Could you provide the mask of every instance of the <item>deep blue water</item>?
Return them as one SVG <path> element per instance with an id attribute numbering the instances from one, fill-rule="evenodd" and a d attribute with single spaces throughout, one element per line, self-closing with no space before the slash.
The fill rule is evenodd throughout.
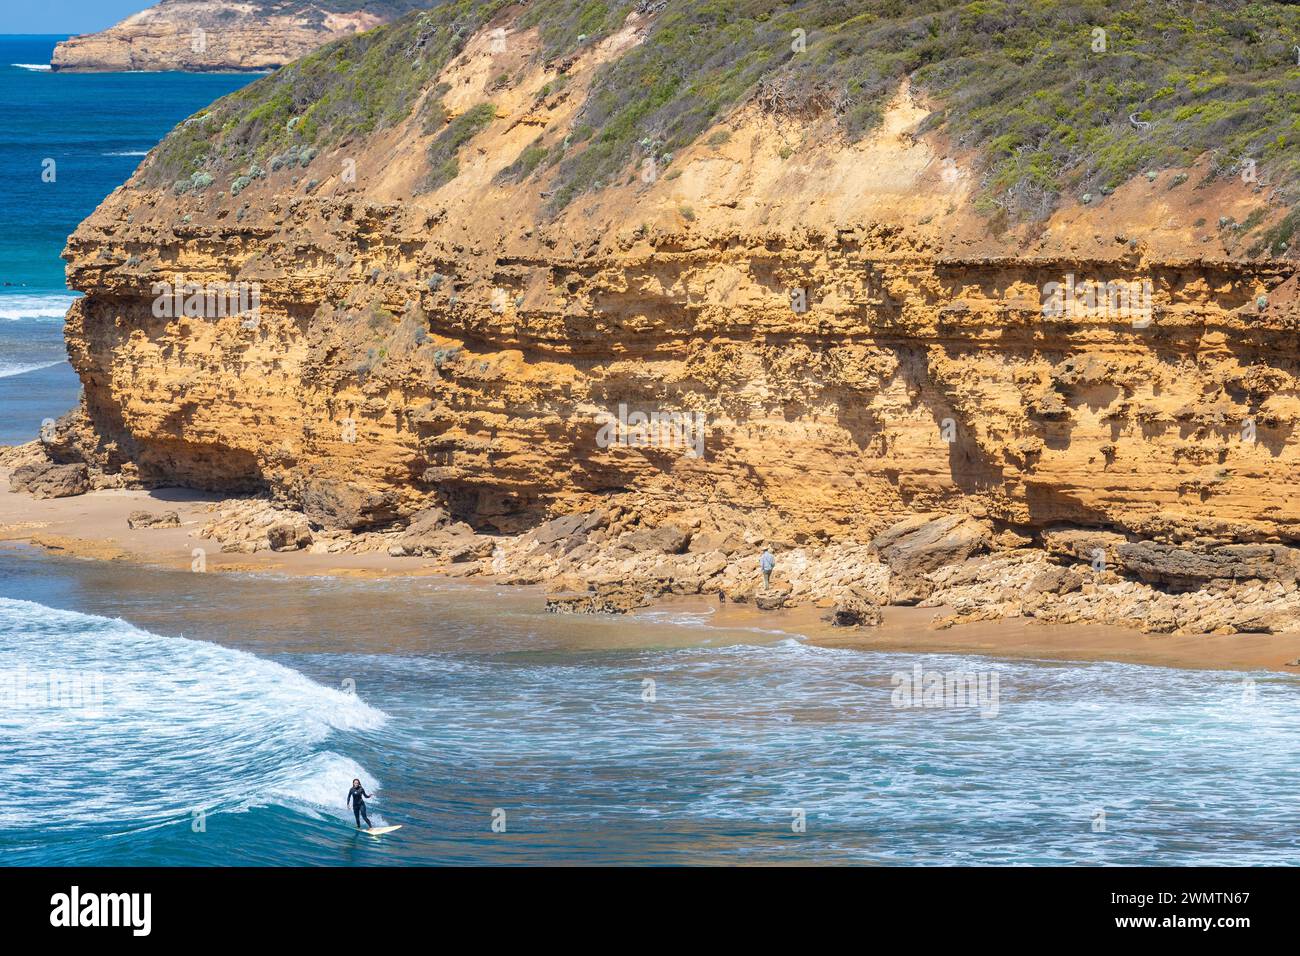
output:
<path id="1" fill-rule="evenodd" d="M 75 405 L 80 387 L 66 359 L 62 338 L 62 317 L 73 297 L 66 287 L 61 252 L 68 235 L 112 190 L 128 178 L 144 155 L 173 125 L 220 96 L 250 82 L 250 76 L 167 73 L 59 74 L 32 68 L 47 65 L 57 37 L 0 36 L 0 197 L 0 445 L 34 439 L 43 419 L 56 417 Z M 47 160 L 53 160 L 53 182 L 42 180 Z"/>
<path id="2" fill-rule="evenodd" d="M 48 688 L 50 672 L 82 681 L 83 695 L 61 702 L 11 695 L 0 709 L 0 763 L 9 789 L 25 798 L 0 806 L 0 856 L 14 864 L 431 864 L 464 863 L 1290 864 L 1300 862 L 1295 725 L 1300 685 L 1291 675 L 1196 672 L 1105 663 L 1078 664 L 819 649 L 780 629 L 714 625 L 716 614 L 654 611 L 624 619 L 547 616 L 537 594 L 449 583 L 266 579 L 237 575 L 150 571 L 0 549 L 0 675 L 23 674 L 26 688 Z M 996 714 L 973 708 L 899 708 L 892 675 L 926 669 L 999 676 Z M 343 799 L 354 775 L 374 794 L 373 820 L 404 825 L 382 841 L 355 833 Z M 792 829 L 796 809 L 805 815 L 805 832 Z"/>

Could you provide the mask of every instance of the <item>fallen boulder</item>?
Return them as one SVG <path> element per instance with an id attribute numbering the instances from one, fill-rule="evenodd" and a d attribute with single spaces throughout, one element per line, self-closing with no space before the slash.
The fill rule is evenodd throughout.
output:
<path id="1" fill-rule="evenodd" d="M 772 589 L 758 591 L 754 596 L 754 606 L 760 610 L 769 611 L 782 609 L 789 606 L 791 592 Z"/>
<path id="2" fill-rule="evenodd" d="M 655 528 L 639 528 L 624 535 L 619 540 L 618 544 L 637 552 L 654 552 L 666 554 L 682 554 L 690 541 L 690 533 L 671 525 L 662 525 Z"/>
<path id="3" fill-rule="evenodd" d="M 132 530 L 156 528 L 175 528 L 180 526 L 179 514 L 175 511 L 168 511 L 157 514 L 142 510 L 138 510 L 130 513 L 127 520 L 128 528 Z"/>
<path id="4" fill-rule="evenodd" d="M 451 517 L 444 509 L 435 506 L 423 510 L 410 518 L 406 528 L 389 549 L 389 553 L 394 556 L 415 555 L 433 552 L 443 543 L 445 537 L 442 532 L 453 524 Z"/>
<path id="5" fill-rule="evenodd" d="M 324 528 L 335 530 L 353 530 L 392 522 L 399 517 L 392 494 L 367 489 L 346 481 L 322 478 L 309 478 L 303 483 L 302 498 L 302 511 L 311 521 Z"/>
<path id="6" fill-rule="evenodd" d="M 879 626 L 882 622 L 882 613 L 880 607 L 870 595 L 854 589 L 842 593 L 827 618 L 834 627 L 868 627 Z"/>
<path id="7" fill-rule="evenodd" d="M 689 552 L 719 552 L 725 555 L 730 556 L 746 549 L 747 546 L 742 532 L 737 529 L 699 532 L 690 538 Z"/>
<path id="8" fill-rule="evenodd" d="M 591 531 L 604 526 L 607 522 L 607 516 L 601 511 L 590 511 L 560 516 L 545 522 L 528 532 L 528 536 L 541 545 L 547 545 L 577 537 L 584 537 Z"/>
<path id="9" fill-rule="evenodd" d="M 1077 568 L 1053 565 L 1043 569 L 1030 582 L 1025 593 L 1026 598 L 1043 594 L 1062 595 L 1079 591 L 1087 579 L 1086 573 Z"/>
<path id="10" fill-rule="evenodd" d="M 10 475 L 10 492 L 24 492 L 38 499 L 59 498 L 85 494 L 90 488 L 88 468 L 82 463 L 60 464 L 49 461 L 41 461 L 16 467 Z"/>
<path id="11" fill-rule="evenodd" d="M 958 563 L 989 547 L 990 530 L 968 515 L 955 514 L 942 516 L 918 515 L 900 521 L 873 539 L 872 544 L 891 571 L 890 600 L 892 604 L 915 604 L 927 597 L 934 587 L 924 576 L 946 565 Z"/>
<path id="12" fill-rule="evenodd" d="M 288 551 L 299 550 L 310 546 L 314 541 L 306 516 L 294 515 L 275 522 L 266 528 L 266 540 L 271 551 Z"/>

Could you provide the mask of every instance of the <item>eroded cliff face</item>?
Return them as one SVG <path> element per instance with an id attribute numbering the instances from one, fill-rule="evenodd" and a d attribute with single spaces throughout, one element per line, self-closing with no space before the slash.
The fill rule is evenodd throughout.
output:
<path id="1" fill-rule="evenodd" d="M 51 62 L 53 70 L 70 72 L 121 71 L 260 71 L 273 69 L 307 54 L 328 41 L 380 25 L 410 7 L 402 3 L 387 11 L 382 4 L 356 4 L 357 9 L 332 11 L 311 3 L 238 2 L 234 0 L 164 0 L 101 32 L 72 37 L 56 45 Z"/>
<path id="2" fill-rule="evenodd" d="M 1066 207 L 1046 223 L 994 233 L 972 208 L 970 160 L 917 130 L 928 109 L 902 88 L 882 129 L 864 143 L 846 144 L 829 129 L 746 107 L 673 159 L 670 172 L 608 185 L 548 217 L 546 181 L 511 184 L 501 174 L 541 132 L 571 119 L 598 65 L 638 38 L 645 21 L 633 14 L 624 30 L 561 65 L 529 65 L 530 33 L 514 35 L 507 64 L 480 34 L 442 74 L 453 114 L 490 100 L 497 116 L 459 152 L 460 175 L 432 192 L 419 192 L 431 136 L 416 120 L 258 175 L 237 196 L 219 187 L 177 195 L 137 177 L 113 194 L 68 241 L 69 282 L 86 293 L 67 318 L 68 352 L 85 385 L 84 412 L 59 439 L 122 480 L 268 491 L 327 527 L 382 525 L 438 503 L 483 531 L 519 532 L 548 517 L 634 499 L 641 521 L 712 527 L 726 520 L 795 543 L 865 538 L 911 513 L 966 512 L 998 530 L 1031 535 L 1060 524 L 1117 530 L 1164 542 L 1296 540 L 1300 397 L 1294 267 L 1291 261 L 1246 257 L 1228 224 L 1273 215 L 1257 187 L 1224 178 L 1195 191 L 1168 171 L 1131 181 L 1099 204 Z M 156 283 L 254 283 L 260 291 L 258 318 L 155 315 Z M 625 412 L 703 414 L 702 456 L 683 444 L 602 442 L 601 427 Z M 1136 292 L 1130 308 L 1050 308 L 1049 283 L 1081 287 L 1088 280 L 1150 290 L 1149 310 Z"/>

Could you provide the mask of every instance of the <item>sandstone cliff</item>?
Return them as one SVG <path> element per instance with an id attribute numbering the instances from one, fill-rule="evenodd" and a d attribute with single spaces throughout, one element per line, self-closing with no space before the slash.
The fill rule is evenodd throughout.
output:
<path id="1" fill-rule="evenodd" d="M 68 352 L 85 386 L 84 408 L 54 446 L 126 481 L 262 491 L 326 528 L 385 527 L 435 505 L 483 532 L 513 535 L 555 515 L 616 511 L 620 531 L 664 525 L 812 548 L 867 540 L 909 515 L 964 514 L 981 528 L 960 556 L 1040 544 L 1052 528 L 1087 528 L 1200 553 L 1230 543 L 1294 544 L 1300 536 L 1300 507 L 1290 489 L 1300 477 L 1300 327 L 1294 259 L 1259 241 L 1287 222 L 1288 207 L 1259 179 L 1218 173 L 1205 153 L 1143 171 L 1096 196 L 1065 195 L 1040 217 L 989 216 L 986 154 L 953 141 L 934 121 L 938 104 L 905 78 L 894 78 L 869 133 L 846 137 L 833 110 L 788 111 L 760 97 L 740 100 L 688 143 L 558 198 L 567 167 L 550 151 L 570 148 L 609 69 L 653 36 L 664 4 L 637 4 L 611 29 L 557 56 L 519 7 L 505 7 L 446 51 L 396 120 L 313 144 L 292 140 L 310 106 L 293 106 L 272 154 L 185 175 L 165 146 L 74 232 L 66 251 L 70 284 L 86 293 L 67 316 Z M 157 283 L 255 283 L 261 296 L 257 318 L 157 315 Z M 617 440 L 621 412 L 698 414 L 700 442 Z M 394 51 L 428 66 L 440 26 L 426 15 Z M 1117 569 L 1168 591 L 1156 567 L 1189 558 L 1150 553 Z M 1133 291 L 1133 301 L 1070 296 L 1087 283 Z M 216 128 L 221 106 L 186 123 L 189 130 Z M 1229 570 L 1206 581 L 1255 578 Z"/>
<path id="2" fill-rule="evenodd" d="M 69 38 L 56 45 L 50 66 L 57 71 L 261 71 L 273 69 L 309 53 L 326 42 L 380 25 L 421 4 L 410 2 L 371 2 L 352 0 L 343 3 L 294 0 L 164 0 L 134 15 L 103 31 Z"/>

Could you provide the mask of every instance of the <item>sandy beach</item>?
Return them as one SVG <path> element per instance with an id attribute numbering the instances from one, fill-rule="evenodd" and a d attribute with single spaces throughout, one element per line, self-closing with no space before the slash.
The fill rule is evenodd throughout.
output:
<path id="1" fill-rule="evenodd" d="M 1196 669 L 1300 671 L 1288 663 L 1300 659 L 1300 634 L 1177 635 L 1149 634 L 1122 628 L 1091 625 L 1050 625 L 1027 619 L 964 624 L 944 629 L 933 628 L 932 621 L 946 612 L 943 608 L 885 607 L 883 625 L 874 628 L 838 629 L 821 620 L 826 610 L 809 606 L 771 612 L 703 597 L 670 597 L 657 602 L 656 607 L 695 610 L 709 606 L 717 626 L 761 626 L 789 630 L 817 645 L 836 648 L 903 652 L 972 654 L 1003 658 L 1117 662 Z M 202 549 L 207 573 L 259 573 L 295 576 L 386 577 L 447 575 L 447 569 L 421 557 L 392 557 L 382 552 L 318 554 L 305 551 L 242 553 L 222 553 L 216 543 L 197 535 L 219 497 L 187 489 L 101 490 L 74 497 L 42 500 L 8 490 L 7 472 L 0 470 L 0 544 L 32 544 L 52 553 L 91 560 L 120 561 L 175 570 L 193 568 L 195 549 Z M 178 512 L 180 527 L 129 529 L 126 517 L 136 510 Z M 521 592 L 534 591 L 539 605 L 544 601 L 542 588 L 520 587 Z M 467 579 L 495 585 L 487 575 Z"/>
<path id="2" fill-rule="evenodd" d="M 8 472 L 0 468 L 0 541 L 25 541 L 56 553 L 97 560 L 119 560 L 172 569 L 192 568 L 195 549 L 202 549 L 207 572 L 260 572 L 296 575 L 343 575 L 360 576 L 435 574 L 433 563 L 417 558 L 394 558 L 382 553 L 317 554 L 305 552 L 222 553 L 217 543 L 198 536 L 198 530 L 213 517 L 209 507 L 223 498 L 183 488 L 143 490 L 100 490 L 69 498 L 37 499 L 8 491 Z M 176 511 L 180 527 L 131 529 L 127 522 L 128 515 L 139 510 L 154 512 Z"/>

